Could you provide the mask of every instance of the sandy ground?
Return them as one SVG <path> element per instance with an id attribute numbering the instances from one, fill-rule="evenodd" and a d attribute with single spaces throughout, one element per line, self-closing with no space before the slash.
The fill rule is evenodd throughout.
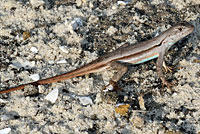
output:
<path id="1" fill-rule="evenodd" d="M 155 60 L 136 66 L 130 67 L 130 71 L 118 82 L 122 90 L 117 92 L 102 92 L 102 87 L 107 84 L 109 80 L 113 75 L 113 71 L 108 71 L 75 78 L 57 83 L 35 87 L 28 87 L 23 90 L 1 95 L 0 96 L 0 133 L 4 132 L 12 134 L 18 133 L 71 134 L 152 134 L 180 134 L 184 133 L 191 134 L 196 134 L 200 133 L 200 43 L 200 2 L 197 0 L 170 0 L 166 1 L 156 0 L 149 1 L 131 0 L 124 1 L 108 0 L 71 0 L 0 0 L 0 86 L 1 90 L 36 80 L 46 78 L 73 70 L 99 57 L 105 53 L 113 50 L 127 42 L 131 44 L 147 40 L 159 34 L 170 27 L 182 21 L 186 21 L 195 26 L 195 31 L 190 35 L 180 41 L 170 50 L 165 58 L 168 65 L 173 66 L 173 73 L 166 73 L 166 79 L 177 84 L 173 88 L 176 92 L 170 93 L 167 87 L 163 88 L 161 82 L 156 73 Z M 56 93 L 52 96 L 56 101 L 52 102 L 44 98 L 53 90 L 55 93 L 58 88 L 58 98 L 56 99 Z"/>

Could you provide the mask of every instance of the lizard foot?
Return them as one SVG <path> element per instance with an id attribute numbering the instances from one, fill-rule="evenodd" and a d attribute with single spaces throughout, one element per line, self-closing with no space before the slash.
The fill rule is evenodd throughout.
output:
<path id="1" fill-rule="evenodd" d="M 174 85 L 174 84 L 171 83 L 166 81 L 163 81 L 162 88 L 164 88 L 164 86 L 168 86 L 166 87 L 171 90 Z"/>
<path id="2" fill-rule="evenodd" d="M 172 94 L 176 92 L 174 89 L 171 88 L 176 85 L 166 81 L 164 83 L 163 81 L 162 88 L 163 89 L 164 89 L 164 85 L 165 87 L 166 85 L 169 90 L 168 91 Z M 161 91 L 161 95 L 162 93 L 164 91 Z"/>

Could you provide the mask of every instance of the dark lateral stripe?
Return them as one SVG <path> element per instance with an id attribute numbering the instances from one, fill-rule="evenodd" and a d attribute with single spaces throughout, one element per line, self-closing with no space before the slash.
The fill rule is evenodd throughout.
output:
<path id="1" fill-rule="evenodd" d="M 130 55 L 118 58 L 119 59 L 115 59 L 112 61 L 124 60 L 134 57 L 138 57 L 142 54 L 144 53 L 148 53 L 148 52 L 153 50 L 154 49 L 160 45 L 157 45 L 151 48 L 137 53 Z M 153 54 L 155 55 L 158 53 Z M 139 62 L 138 60 L 136 63 Z M 149 57 L 148 55 L 147 58 Z M 151 57 L 151 56 L 150 55 L 150 57 Z"/>

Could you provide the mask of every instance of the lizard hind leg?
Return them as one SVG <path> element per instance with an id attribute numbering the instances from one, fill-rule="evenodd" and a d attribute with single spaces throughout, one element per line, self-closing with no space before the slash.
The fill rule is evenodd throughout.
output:
<path id="1" fill-rule="evenodd" d="M 104 91 L 118 90 L 120 89 L 118 85 L 117 84 L 117 83 L 123 75 L 127 72 L 128 68 L 127 66 L 119 62 L 115 61 L 112 62 L 108 65 L 113 69 L 118 71 L 114 74 L 114 75 L 109 82 L 109 84 L 104 87 L 103 90 Z"/>

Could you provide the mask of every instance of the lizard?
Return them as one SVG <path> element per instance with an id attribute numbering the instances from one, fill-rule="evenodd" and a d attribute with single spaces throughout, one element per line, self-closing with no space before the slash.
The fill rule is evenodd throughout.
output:
<path id="1" fill-rule="evenodd" d="M 156 67 L 157 73 L 163 84 L 167 86 L 167 87 L 171 87 L 173 85 L 167 81 L 164 76 L 163 67 L 167 70 L 171 70 L 166 65 L 164 59 L 164 57 L 169 48 L 177 42 L 188 35 L 194 30 L 194 26 L 186 22 L 183 22 L 173 26 L 159 35 L 149 40 L 141 42 L 137 44 L 133 45 L 129 45 L 125 44 L 123 45 L 119 48 L 100 57 L 93 61 L 74 70 L 58 75 L 48 78 L 24 84 L 14 87 L 10 88 L 0 91 L 0 94 L 12 92 L 12 91 L 24 89 L 25 86 L 30 85 L 36 86 L 40 85 L 49 84 L 51 83 L 69 79 L 75 77 L 84 75 L 101 71 L 105 69 L 111 68 L 117 70 L 117 71 L 110 80 L 108 86 L 107 84 L 106 88 L 114 88 L 122 76 L 127 72 L 128 68 L 124 63 L 130 63 L 135 65 L 143 63 L 153 59 L 157 58 L 156 65 Z"/>

